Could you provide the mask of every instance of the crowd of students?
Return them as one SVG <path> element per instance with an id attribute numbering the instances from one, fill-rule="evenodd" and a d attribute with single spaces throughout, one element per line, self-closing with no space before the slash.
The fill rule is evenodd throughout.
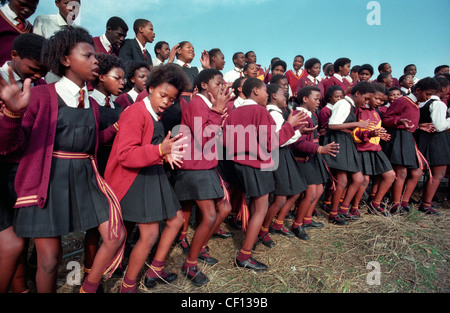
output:
<path id="1" fill-rule="evenodd" d="M 235 266 L 264 272 L 268 266 L 253 258 L 252 251 L 260 243 L 269 248 L 275 245 L 270 235 L 277 234 L 309 241 L 308 229 L 323 229 L 323 223 L 313 220 L 321 200 L 330 224 L 347 225 L 363 216 L 361 203 L 366 192 L 368 213 L 388 217 L 393 214 L 403 215 L 411 210 L 410 199 L 420 179 L 425 175 L 422 199 L 418 210 L 425 214 L 440 215 L 432 201 L 450 163 L 450 121 L 447 104 L 450 81 L 448 65 L 437 66 L 431 78 L 416 79 L 416 66 L 408 64 L 399 80 L 392 77 L 390 64 L 384 62 L 378 66 L 377 78 L 370 63 L 351 67 L 351 59 L 340 58 L 331 63 L 296 55 L 289 70 L 286 61 L 274 58 L 266 70 L 259 65 L 254 51 L 235 53 L 232 57 L 234 69 L 224 74 L 225 55 L 217 48 L 202 52 L 200 68 L 190 65 L 195 57 L 194 45 L 186 40 L 172 47 L 163 40 L 154 45 L 154 60 L 145 46 L 155 40 L 152 22 L 138 18 L 132 27 L 136 38 L 127 39 L 128 26 L 120 17 L 109 18 L 104 35 L 93 37 L 83 28 L 70 26 L 67 19 L 73 9 L 66 0 L 57 0 L 58 15 L 37 16 L 33 26 L 27 20 L 36 10 L 39 0 L 9 0 L 0 9 L 1 66 L 0 93 L 0 292 L 29 292 L 25 277 L 28 243 L 33 240 L 37 268 L 35 279 L 37 292 L 56 292 L 58 272 L 62 256 L 62 235 L 84 230 L 84 278 L 80 293 L 98 292 L 102 281 L 114 273 L 123 277 L 119 293 L 135 293 L 139 274 L 150 256 L 151 264 L 144 278 L 146 288 L 175 281 L 178 274 L 165 271 L 165 263 L 173 245 L 179 246 L 187 257 L 180 272 L 196 286 L 206 285 L 210 279 L 198 268 L 198 261 L 212 265 L 219 261 L 209 254 L 208 242 L 212 237 L 230 238 L 234 234 L 221 229 L 224 222 L 243 231 L 245 236 L 235 260 Z M 186 237 L 194 219 L 195 227 L 192 238 Z M 295 220 L 289 228 L 284 220 L 289 217 Z M 385 197 L 390 198 L 387 207 L 382 203 Z"/>

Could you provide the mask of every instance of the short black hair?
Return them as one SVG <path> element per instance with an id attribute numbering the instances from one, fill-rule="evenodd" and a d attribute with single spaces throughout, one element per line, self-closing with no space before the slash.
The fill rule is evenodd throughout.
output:
<path id="1" fill-rule="evenodd" d="M 243 84 L 242 81 L 245 81 L 247 78 L 243 76 L 238 78 L 233 82 L 232 87 L 232 89 L 235 91 L 240 87 L 242 87 Z M 236 93 L 236 91 L 235 94 L 237 97 L 238 95 Z"/>
<path id="2" fill-rule="evenodd" d="M 150 21 L 146 19 L 136 19 L 134 22 L 133 27 L 133 31 L 134 29 L 135 34 L 138 34 L 140 26 L 141 27 L 145 27 Z"/>
<path id="3" fill-rule="evenodd" d="M 219 70 L 215 69 L 204 69 L 195 77 L 194 82 L 194 87 L 198 87 L 197 88 L 199 92 L 203 91 L 203 89 L 201 85 L 203 83 L 207 83 L 211 80 L 215 78 L 214 77 L 218 75 L 223 76 L 223 75 Z"/>
<path id="4" fill-rule="evenodd" d="M 400 76 L 398 80 L 399 82 L 400 83 L 404 81 L 407 75 L 411 75 L 412 77 L 412 74 L 408 73 L 405 74 Z"/>
<path id="5" fill-rule="evenodd" d="M 267 86 L 267 90 L 269 102 L 271 101 L 272 95 L 277 93 L 279 89 L 283 89 L 283 87 L 277 84 L 268 84 Z"/>
<path id="6" fill-rule="evenodd" d="M 373 67 L 369 64 L 363 64 L 363 66 L 362 64 L 358 70 L 358 74 L 359 74 L 364 70 L 370 71 L 369 72 L 371 76 L 372 76 L 374 72 L 374 71 Z"/>
<path id="7" fill-rule="evenodd" d="M 407 74 L 410 67 L 414 67 L 412 66 L 416 67 L 416 65 L 414 64 L 409 64 L 405 66 L 403 70 L 405 75 L 406 74 Z"/>
<path id="8" fill-rule="evenodd" d="M 340 67 L 345 65 L 351 63 L 351 60 L 349 58 L 343 57 L 342 58 L 338 58 L 333 64 L 333 68 L 335 73 L 339 72 L 339 69 Z"/>
<path id="9" fill-rule="evenodd" d="M 311 69 L 315 64 L 321 64 L 320 60 L 317 58 L 311 58 L 306 61 L 304 66 L 305 70 Z"/>
<path id="10" fill-rule="evenodd" d="M 261 80 L 257 78 L 251 77 L 249 78 L 247 78 L 242 87 L 243 93 L 246 98 L 249 98 L 251 95 L 254 88 L 262 88 L 260 87 L 266 84 Z"/>
<path id="11" fill-rule="evenodd" d="M 382 84 L 378 82 L 372 82 L 372 84 L 375 88 L 376 92 L 378 92 L 382 93 L 386 95 L 388 95 L 389 91 L 387 87 L 386 87 Z"/>
<path id="12" fill-rule="evenodd" d="M 208 51 L 209 58 L 210 57 L 211 58 L 215 56 L 219 55 L 219 53 L 222 53 L 223 54 L 221 50 L 218 48 L 214 48 Z"/>
<path id="13" fill-rule="evenodd" d="M 384 70 L 384 67 L 388 64 L 390 63 L 384 62 L 380 64 L 379 63 L 378 70 L 381 74 Z"/>
<path id="14" fill-rule="evenodd" d="M 12 49 L 16 51 L 18 55 L 21 59 L 26 58 L 41 62 L 41 54 L 44 44 L 48 41 L 44 37 L 33 33 L 25 33 L 21 34 L 14 39 Z"/>
<path id="15" fill-rule="evenodd" d="M 324 102 L 327 103 L 328 103 L 335 91 L 339 90 L 342 91 L 343 95 L 345 95 L 344 91 L 340 86 L 336 85 L 331 85 L 333 86 L 328 87 L 325 93 L 324 98 Z"/>
<path id="16" fill-rule="evenodd" d="M 253 50 L 249 50 L 251 51 L 246 52 L 244 56 L 246 57 L 244 58 L 248 58 L 248 55 L 251 53 L 255 53 L 256 56 L 256 54 Z"/>
<path id="17" fill-rule="evenodd" d="M 162 84 L 167 83 L 175 87 L 178 91 L 180 93 L 191 88 L 191 84 L 188 77 L 179 65 L 173 64 L 167 64 L 163 65 L 152 67 L 149 75 L 147 80 L 146 87 L 147 91 L 151 87 L 155 88 Z"/>
<path id="18" fill-rule="evenodd" d="M 165 41 L 159 41 L 155 44 L 154 49 L 155 55 L 159 54 L 157 52 L 157 50 L 161 49 L 164 44 L 167 44 L 169 47 L 169 44 Z"/>
<path id="19" fill-rule="evenodd" d="M 284 69 L 284 73 L 287 69 L 287 65 L 286 62 L 282 60 L 277 60 L 279 61 L 276 61 L 273 63 L 271 69 L 272 67 L 272 72 L 274 68 L 278 66 L 282 66 Z"/>
<path id="20" fill-rule="evenodd" d="M 355 65 L 351 68 L 351 72 L 354 72 L 359 73 L 359 71 L 361 67 L 360 65 Z"/>
<path id="21" fill-rule="evenodd" d="M 434 75 L 438 74 L 439 71 L 444 68 L 449 68 L 449 65 L 439 65 L 441 66 L 437 66 L 434 71 Z"/>
<path id="22" fill-rule="evenodd" d="M 138 61 L 134 61 L 127 64 L 126 72 L 127 82 L 126 90 L 130 90 L 132 89 L 134 85 L 131 81 L 131 79 L 135 74 L 136 71 L 141 68 L 147 68 L 150 72 L 150 67 L 146 62 Z"/>
<path id="23" fill-rule="evenodd" d="M 59 76 L 65 76 L 66 67 L 61 62 L 65 56 L 68 56 L 73 48 L 79 43 L 84 42 L 94 46 L 93 41 L 91 36 L 88 31 L 80 27 L 71 27 L 73 28 L 64 29 L 56 33 L 48 40 L 44 44 L 42 51 L 42 62 L 47 66 L 50 71 Z"/>
<path id="24" fill-rule="evenodd" d="M 357 91 L 358 92 L 361 94 L 374 93 L 376 92 L 376 90 L 372 83 L 365 81 L 362 82 L 359 82 L 353 87 L 351 91 L 351 95 L 355 95 Z"/>
<path id="25" fill-rule="evenodd" d="M 395 86 L 389 88 L 389 92 L 397 90 L 401 92 L 401 89 L 399 87 Z"/>
<path id="26" fill-rule="evenodd" d="M 106 75 L 111 69 L 116 68 L 120 68 L 124 71 L 124 65 L 122 60 L 118 57 L 114 55 L 110 55 L 102 53 L 98 53 L 97 52 L 96 57 L 98 61 L 98 68 L 99 66 L 98 74 L 101 75 Z M 94 86 L 97 86 L 99 82 L 99 76 L 97 76 L 93 83 Z"/>
<path id="27" fill-rule="evenodd" d="M 430 77 L 426 77 L 424 78 L 419 80 L 414 86 L 414 90 L 419 89 L 423 91 L 428 90 L 435 90 L 437 91 L 440 87 L 439 81 L 434 78 Z"/>
<path id="28" fill-rule="evenodd" d="M 303 102 L 303 97 L 309 97 L 313 91 L 321 92 L 320 88 L 319 88 L 315 86 L 304 86 L 297 91 L 296 99 L 296 103 L 298 104 L 302 104 Z"/>
<path id="29" fill-rule="evenodd" d="M 445 75 L 440 75 L 433 77 L 439 82 L 440 86 L 439 88 L 444 88 L 449 86 L 450 85 L 450 81 L 448 77 L 450 77 L 450 74 L 447 78 Z"/>
<path id="30" fill-rule="evenodd" d="M 279 84 L 279 83 L 282 79 L 286 79 L 287 77 L 285 75 L 281 74 L 277 74 L 273 75 L 270 79 L 270 84 Z"/>
<path id="31" fill-rule="evenodd" d="M 235 52 L 233 55 L 232 59 L 233 61 L 237 59 L 239 54 L 245 54 L 242 52 Z"/>
<path id="32" fill-rule="evenodd" d="M 106 27 L 111 29 L 112 30 L 116 30 L 120 28 L 121 28 L 126 32 L 128 32 L 128 28 L 129 29 L 126 23 L 122 18 L 116 16 L 112 16 L 107 22 Z"/>
<path id="33" fill-rule="evenodd" d="M 376 81 L 382 83 L 384 80 L 385 79 L 390 75 L 391 75 L 390 73 L 386 72 L 381 72 L 377 77 Z"/>

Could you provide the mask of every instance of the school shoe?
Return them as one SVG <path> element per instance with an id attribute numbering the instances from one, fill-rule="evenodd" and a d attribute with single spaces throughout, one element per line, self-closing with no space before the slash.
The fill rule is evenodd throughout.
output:
<path id="1" fill-rule="evenodd" d="M 314 222 L 316 221 L 312 220 L 311 223 L 303 224 L 303 228 L 306 229 L 312 228 L 310 229 L 317 228 L 315 229 L 322 228 L 324 226 L 323 223 L 319 222 Z"/>
<path id="2" fill-rule="evenodd" d="M 209 281 L 208 277 L 199 270 L 197 266 L 196 266 L 186 269 L 182 268 L 182 274 L 194 284 L 194 286 L 199 287 L 208 283 Z M 193 272 L 193 274 L 189 273 Z"/>
<path id="3" fill-rule="evenodd" d="M 234 233 L 230 232 L 226 232 L 220 229 L 219 230 L 215 232 L 212 236 L 212 238 L 220 238 L 225 239 L 230 238 L 234 236 Z"/>
<path id="4" fill-rule="evenodd" d="M 433 207 L 426 208 L 422 205 L 421 205 L 418 210 L 423 213 L 432 215 L 439 216 L 441 215 L 438 211 L 432 208 Z"/>
<path id="5" fill-rule="evenodd" d="M 408 213 L 402 206 L 398 205 L 393 205 L 390 209 L 390 214 L 393 215 L 400 215 L 400 216 L 404 215 Z"/>
<path id="6" fill-rule="evenodd" d="M 275 246 L 276 245 L 274 241 L 270 238 L 269 233 L 268 233 L 263 236 L 262 237 L 258 235 L 258 238 L 261 243 L 265 246 L 269 248 L 271 248 Z"/>
<path id="7" fill-rule="evenodd" d="M 199 260 L 206 264 L 210 265 L 214 265 L 214 264 L 218 263 L 218 260 L 213 257 L 211 257 L 205 249 L 205 251 L 199 254 L 198 259 Z"/>
<path id="8" fill-rule="evenodd" d="M 380 206 L 376 207 L 375 208 L 371 202 L 368 206 L 368 213 L 371 214 L 384 216 L 389 218 L 390 214 Z"/>
<path id="9" fill-rule="evenodd" d="M 250 269 L 257 271 L 265 271 L 268 269 L 267 265 L 264 264 L 250 257 L 248 260 L 242 261 L 241 261 L 236 258 L 235 263 L 238 267 L 240 267 Z"/>
<path id="10" fill-rule="evenodd" d="M 177 279 L 177 274 L 175 273 L 168 273 L 166 277 L 156 277 L 156 278 L 145 276 L 144 283 L 145 287 L 147 288 L 151 288 L 155 287 L 158 283 L 162 284 L 163 283 L 171 283 Z"/>
<path id="11" fill-rule="evenodd" d="M 297 228 L 292 228 L 292 231 L 294 235 L 298 238 L 302 240 L 310 240 L 310 238 L 308 234 L 306 232 L 303 226 L 299 225 L 301 226 L 295 227 Z"/>
<path id="12" fill-rule="evenodd" d="M 321 209 L 327 213 L 330 213 L 331 211 L 331 206 L 330 206 L 326 204 L 322 204 L 321 208 L 323 208 Z"/>
<path id="13" fill-rule="evenodd" d="M 346 218 L 347 220 L 354 221 L 359 219 L 360 218 L 359 211 L 355 215 L 349 211 L 345 213 L 341 212 L 338 213 L 340 214 Z M 355 211 L 357 211 L 356 209 Z"/>
<path id="14" fill-rule="evenodd" d="M 295 235 L 290 231 L 287 228 L 283 227 L 280 229 L 276 229 L 271 226 L 270 228 L 269 226 L 269 232 L 272 234 L 279 234 L 283 235 L 287 237 L 294 237 Z"/>
<path id="15" fill-rule="evenodd" d="M 237 230 L 242 230 L 242 222 L 238 220 L 236 215 L 229 215 L 225 220 L 226 224 L 233 228 Z"/>
<path id="16" fill-rule="evenodd" d="M 331 223 L 342 226 L 345 225 L 349 224 L 348 223 L 347 219 L 341 214 L 339 213 L 333 217 L 332 218 L 330 214 L 328 221 Z"/>
<path id="17" fill-rule="evenodd" d="M 189 241 L 188 243 L 187 238 L 180 240 L 177 238 L 175 241 L 176 245 L 179 245 L 182 250 L 183 254 L 187 255 L 189 254 L 190 246 Z"/>

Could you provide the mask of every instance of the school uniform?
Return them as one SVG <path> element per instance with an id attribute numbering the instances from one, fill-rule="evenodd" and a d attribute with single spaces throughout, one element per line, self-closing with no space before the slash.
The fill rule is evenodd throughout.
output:
<path id="1" fill-rule="evenodd" d="M 324 92 L 325 93 L 327 89 L 331 86 L 337 85 L 341 87 L 344 92 L 351 84 L 348 80 L 344 78 L 340 75 L 336 73 L 334 75 L 325 81 L 324 82 L 323 84 Z"/>
<path id="2" fill-rule="evenodd" d="M 351 172 L 361 172 L 361 161 L 360 156 L 357 150 L 351 134 L 351 130 L 333 130 L 329 129 L 324 136 L 323 145 L 326 145 L 332 142 L 338 143 L 340 145 L 339 152 L 335 157 L 330 155 L 325 155 L 324 158 L 329 167 L 336 170 Z M 355 105 L 353 100 L 348 96 L 345 97 L 334 104 L 331 110 L 331 114 L 328 125 L 337 125 L 345 123 L 357 122 L 355 111 Z"/>
<path id="3" fill-rule="evenodd" d="M 100 112 L 100 117 L 99 132 L 108 129 L 113 132 L 117 133 L 118 129 L 117 123 L 121 114 L 123 110 L 121 106 L 117 105 L 114 100 L 118 97 L 112 95 L 107 98 L 104 94 L 100 92 L 95 88 L 90 94 L 90 102 L 96 102 L 99 108 Z M 114 138 L 112 138 L 109 142 L 105 142 L 104 144 L 99 146 L 97 154 L 98 169 L 101 175 L 104 176 L 106 165 L 111 151 Z"/>
<path id="4" fill-rule="evenodd" d="M 288 81 L 290 87 L 292 91 L 296 92 L 298 90 L 297 88 L 299 80 L 302 79 L 306 78 L 308 75 L 307 71 L 303 69 L 296 71 L 292 69 L 284 73 Z"/>
<path id="5" fill-rule="evenodd" d="M 382 120 L 383 125 L 391 136 L 391 139 L 383 144 L 383 151 L 393 165 L 400 165 L 410 169 L 414 169 L 419 168 L 422 160 L 419 154 L 413 134 L 418 127 L 420 116 L 420 111 L 417 99 L 412 93 L 407 96 L 404 96 L 395 100 L 390 106 L 386 112 Z M 406 130 L 405 127 L 399 121 L 406 118 L 412 122 L 408 123 L 414 125 L 414 129 Z"/>
<path id="6" fill-rule="evenodd" d="M 163 65 L 166 63 L 157 58 L 153 58 L 155 59 L 152 59 L 153 66 L 158 66 Z"/>
<path id="7" fill-rule="evenodd" d="M 212 103 L 203 95 L 197 94 L 190 102 L 182 107 L 182 118 L 180 132 L 189 137 L 188 147 L 186 147 L 181 168 L 177 171 L 174 185 L 174 189 L 180 201 L 193 200 L 219 199 L 224 197 L 224 186 L 216 168 L 218 165 L 218 142 L 216 136 L 221 133 L 219 125 L 222 123 L 222 113 L 212 107 Z"/>
<path id="8" fill-rule="evenodd" d="M 176 215 L 181 206 L 170 184 L 163 165 L 163 156 L 160 151 L 159 146 L 165 138 L 164 129 L 157 115 L 152 108 L 149 99 L 145 98 L 144 100 L 136 103 L 121 114 L 119 121 L 119 130 L 115 139 L 105 173 L 105 178 L 116 194 L 121 206 L 124 220 L 139 223 L 148 223 L 171 218 Z"/>
<path id="9" fill-rule="evenodd" d="M 273 171 L 275 186 L 274 195 L 289 196 L 299 194 L 307 189 L 307 183 L 290 148 L 290 145 L 296 142 L 301 136 L 300 130 L 296 130 L 294 136 L 292 137 L 285 143 L 280 146 L 279 150 L 278 167 Z M 276 132 L 278 132 L 286 121 L 283 115 L 283 111 L 275 105 L 267 105 L 266 107 L 269 113 L 270 113 L 276 124 Z"/>
<path id="10" fill-rule="evenodd" d="M 237 79 L 244 76 L 243 69 L 242 69 L 235 67 L 234 69 L 224 74 L 224 80 L 228 83 L 232 83 Z"/>
<path id="11" fill-rule="evenodd" d="M 357 127 L 352 132 L 356 145 L 357 149 L 361 156 L 362 166 L 362 174 L 372 176 L 379 175 L 392 170 L 392 166 L 389 160 L 382 150 L 380 143 L 380 137 L 371 137 L 371 130 Z M 356 113 L 358 121 L 368 120 L 373 122 L 376 124 L 375 128 L 380 128 L 382 123 L 381 118 L 375 109 L 374 109 L 368 107 L 356 108 Z"/>
<path id="12" fill-rule="evenodd" d="M 98 173 L 95 159 L 98 146 L 108 135 L 99 133 L 99 125 L 100 115 L 98 106 L 90 104 L 86 96 L 85 109 L 77 109 L 80 88 L 64 76 L 58 83 L 31 88 L 31 100 L 26 112 L 22 118 L 13 118 L 5 115 L 0 126 L 0 145 L 2 154 L 14 151 L 18 148 L 17 143 L 25 149 L 17 171 L 15 186 L 17 200 L 15 205 L 14 230 L 19 237 L 52 237 L 65 235 L 71 232 L 85 230 L 99 226 L 103 222 L 109 221 L 110 236 L 118 236 L 118 226 L 121 221 L 120 210 L 116 204 L 114 195 Z M 82 88 L 87 95 L 87 87 Z"/>
<path id="13" fill-rule="evenodd" d="M 306 86 L 314 86 L 318 87 L 320 82 L 322 81 L 320 77 L 314 77 L 308 74 L 308 75 L 303 77 L 298 80 L 296 85 L 292 90 L 296 93 L 302 88 Z"/>
<path id="14" fill-rule="evenodd" d="M 411 93 L 411 89 L 410 88 L 406 88 L 402 86 L 401 85 L 400 89 L 403 96 L 408 95 Z"/>
<path id="15" fill-rule="evenodd" d="M 0 50 L 0 64 L 4 64 L 6 61 L 11 60 L 11 52 L 13 44 L 14 39 L 21 34 L 26 33 L 30 33 L 34 30 L 32 24 L 28 21 L 19 21 L 16 13 L 12 11 L 8 3 L 0 8 L 0 43 L 1 41 Z"/>
<path id="16" fill-rule="evenodd" d="M 319 128 L 318 126 L 319 132 L 320 133 L 326 133 L 326 132 L 328 129 L 328 125 L 329 119 L 331 115 L 331 111 L 333 107 L 333 104 L 329 103 L 327 103 L 324 107 L 320 109 L 318 116 L 318 122 Z M 322 137 L 318 139 L 321 141 L 323 140 L 323 135 Z"/>
<path id="17" fill-rule="evenodd" d="M 121 93 L 123 94 L 119 95 L 115 101 L 115 102 L 121 106 L 124 111 L 127 107 L 128 107 L 134 103 L 144 99 L 145 97 L 139 100 L 137 100 L 139 93 L 136 92 L 133 87 L 133 89 L 132 89 L 126 93 Z"/>
<path id="18" fill-rule="evenodd" d="M 106 33 L 101 36 L 93 37 L 94 47 L 96 53 L 103 53 L 105 54 L 119 56 L 120 46 L 117 45 L 115 46 L 112 45 L 106 36 Z"/>
<path id="19" fill-rule="evenodd" d="M 294 136 L 295 132 L 291 125 L 288 122 L 283 125 L 277 134 L 275 134 L 276 124 L 267 109 L 250 99 L 246 99 L 242 106 L 233 110 L 229 115 L 224 124 L 223 139 L 225 145 L 227 149 L 227 159 L 235 161 L 235 168 L 238 179 L 238 187 L 245 193 L 247 197 L 256 197 L 265 195 L 275 190 L 275 185 L 272 172 L 275 164 L 273 155 L 278 147 Z"/>
<path id="20" fill-rule="evenodd" d="M 41 15 L 36 17 L 34 21 L 33 28 L 33 33 L 40 35 L 48 39 L 52 36 L 57 32 L 69 26 L 66 20 L 59 14 L 55 14 L 53 15 Z"/>
<path id="21" fill-rule="evenodd" d="M 151 56 L 147 49 L 135 38 L 133 39 L 126 39 L 121 47 L 119 51 L 119 56 L 123 61 L 126 65 L 132 62 L 144 62 L 151 66 L 153 65 Z"/>
<path id="22" fill-rule="evenodd" d="M 291 145 L 292 150 L 300 169 L 303 174 L 308 185 L 316 185 L 325 183 L 329 177 L 323 157 L 317 153 L 319 148 L 318 139 L 318 133 L 317 130 L 315 132 L 302 135 L 298 141 Z M 301 112 L 306 112 L 308 116 L 306 120 L 308 124 L 306 127 L 313 128 L 318 123 L 314 114 L 305 108 L 297 107 L 294 114 L 297 114 Z"/>
<path id="23" fill-rule="evenodd" d="M 420 109 L 420 118 L 419 123 L 433 123 L 436 129 L 432 134 L 418 129 L 415 134 L 415 137 L 417 144 L 419 150 L 428 162 L 430 166 L 437 166 L 450 164 L 450 134 L 448 130 L 450 129 L 450 118 L 447 112 L 447 107 L 438 96 L 433 95 L 428 101 L 419 105 Z"/>

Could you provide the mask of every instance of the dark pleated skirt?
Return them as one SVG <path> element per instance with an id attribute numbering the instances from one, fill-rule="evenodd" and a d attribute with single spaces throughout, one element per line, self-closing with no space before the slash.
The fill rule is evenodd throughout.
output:
<path id="1" fill-rule="evenodd" d="M 419 165 L 416 152 L 416 143 L 414 137 L 412 133 L 406 130 L 398 129 L 388 129 L 388 133 L 391 135 L 391 139 L 383 144 L 383 151 L 393 166 L 394 165 L 398 165 L 403 166 L 409 169 L 415 169 L 419 168 Z"/>
<path id="2" fill-rule="evenodd" d="M 238 183 L 236 176 L 234 162 L 230 160 L 219 160 L 218 163 L 217 170 L 219 174 L 226 183 L 231 186 L 236 186 Z"/>
<path id="3" fill-rule="evenodd" d="M 127 221 L 139 223 L 147 223 L 165 220 L 174 217 L 181 206 L 177 197 L 168 179 L 163 165 L 156 165 L 141 169 L 132 185 L 120 202 L 122 210 L 123 219 Z"/>
<path id="4" fill-rule="evenodd" d="M 329 179 L 329 175 L 324 162 L 322 155 L 312 154 L 307 162 L 297 162 L 306 180 L 308 185 L 317 185 L 325 183 Z"/>
<path id="5" fill-rule="evenodd" d="M 378 175 L 385 173 L 392 170 L 392 166 L 389 160 L 386 156 L 383 151 L 364 151 L 360 152 L 362 163 L 362 170 L 363 174 L 371 176 Z"/>
<path id="6" fill-rule="evenodd" d="M 224 192 L 219 174 L 215 168 L 207 170 L 179 170 L 177 173 L 174 186 L 175 193 L 180 201 L 195 200 L 220 199 L 224 197 Z"/>
<path id="7" fill-rule="evenodd" d="M 341 131 L 336 131 L 328 130 L 324 137 L 323 145 L 326 145 L 334 141 L 334 142 L 339 144 L 339 153 L 337 153 L 335 157 L 328 155 L 324 155 L 324 158 L 330 168 L 337 170 L 349 172 L 360 172 L 362 169 L 361 163 L 361 159 L 351 134 Z"/>
<path id="8" fill-rule="evenodd" d="M 287 147 L 283 147 L 279 149 L 279 160 L 277 169 L 273 173 L 275 186 L 275 190 L 273 192 L 274 195 L 285 196 L 290 196 L 298 194 L 302 192 L 307 189 L 307 182 L 304 177 L 291 150 Z"/>
<path id="9" fill-rule="evenodd" d="M 17 170 L 18 164 L 0 163 L 0 232 L 12 226 L 13 225 L 14 209 L 13 207 L 15 203 L 16 199 L 16 194 L 14 188 L 14 183 L 15 177 Z"/>
<path id="10" fill-rule="evenodd" d="M 446 165 L 450 164 L 450 133 L 446 131 L 435 133 L 429 133 L 419 130 L 416 134 L 417 145 L 420 151 L 428 162 L 430 166 L 435 166 Z"/>
<path id="11" fill-rule="evenodd" d="M 274 178 L 273 171 L 263 171 L 259 169 L 237 163 L 235 163 L 235 168 L 238 180 L 238 185 L 241 190 L 245 193 L 246 197 L 257 197 L 265 195 L 270 193 L 275 190 L 275 183 Z"/>

